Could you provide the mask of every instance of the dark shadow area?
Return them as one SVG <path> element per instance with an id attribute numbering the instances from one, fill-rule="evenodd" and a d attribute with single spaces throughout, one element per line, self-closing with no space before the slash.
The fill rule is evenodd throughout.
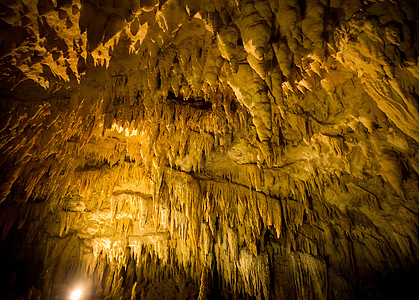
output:
<path id="1" fill-rule="evenodd" d="M 373 281 L 370 284 L 356 287 L 355 292 L 356 299 L 417 299 L 417 288 L 419 281 L 419 269 L 417 265 L 409 271 L 400 270 L 393 274 L 385 275 L 381 274 L 377 274 Z"/>
<path id="2" fill-rule="evenodd" d="M 40 277 L 42 269 L 42 263 L 36 258 L 35 251 L 32 253 L 24 253 L 20 246 L 22 243 L 22 237 L 27 235 L 25 231 L 12 228 L 6 240 L 0 242 L 0 257 L 2 258 L 0 274 L 0 299 L 16 299 L 19 297 L 25 297 L 30 289 L 34 287 L 38 290 L 41 290 L 41 282 Z"/>

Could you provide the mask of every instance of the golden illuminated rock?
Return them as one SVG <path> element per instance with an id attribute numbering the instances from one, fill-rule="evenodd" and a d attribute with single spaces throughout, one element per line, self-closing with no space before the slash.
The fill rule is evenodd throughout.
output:
<path id="1" fill-rule="evenodd" d="M 419 244 L 419 146 L 419 87 L 417 5 L 414 1 L 392 1 L 200 0 L 108 0 L 4 0 L 0 6 L 0 216 L 2 267 L 2 299 L 245 299 L 347 299 L 384 296 L 403 299 L 412 291 L 418 278 Z"/>

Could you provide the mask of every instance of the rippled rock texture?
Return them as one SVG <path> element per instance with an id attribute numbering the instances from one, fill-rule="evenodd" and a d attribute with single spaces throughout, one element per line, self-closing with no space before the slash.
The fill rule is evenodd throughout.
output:
<path id="1" fill-rule="evenodd" d="M 404 298 L 414 289 L 418 279 L 419 241 L 418 156 L 419 124 L 418 9 L 414 1 L 300 0 L 166 0 L 4 0 L 0 5 L 0 178 L 1 278 L 2 299 L 68 299 L 73 288 L 82 287 L 84 299 L 346 299 L 374 297 Z"/>

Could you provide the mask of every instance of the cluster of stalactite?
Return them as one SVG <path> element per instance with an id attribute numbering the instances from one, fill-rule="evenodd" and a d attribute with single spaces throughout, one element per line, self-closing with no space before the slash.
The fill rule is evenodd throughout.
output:
<path id="1" fill-rule="evenodd" d="M 345 299 L 399 273 L 415 271 L 419 259 L 418 152 L 417 95 L 418 79 L 415 4 L 406 1 L 397 6 L 390 1 L 234 1 L 126 1 L 118 6 L 112 0 L 102 4 L 91 1 L 22 1 L 1 4 L 6 13 L 1 16 L 1 31 L 16 33 L 16 40 L 5 38 L 0 49 L 1 98 L 0 115 L 0 225 L 3 241 L 20 236 L 15 259 L 32 252 L 40 266 L 40 282 L 21 294 L 31 300 L 41 293 L 46 299 L 64 296 L 76 281 L 84 280 L 90 298 L 137 299 L 228 297 Z"/>

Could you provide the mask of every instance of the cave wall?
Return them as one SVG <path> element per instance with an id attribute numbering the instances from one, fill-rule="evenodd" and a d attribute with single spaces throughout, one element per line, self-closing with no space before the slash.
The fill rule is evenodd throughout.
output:
<path id="1" fill-rule="evenodd" d="M 234 1 L 152 0 L 142 1 L 3 0 L 0 18 L 0 227 L 2 231 L 1 251 L 9 265 L 2 273 L 4 298 L 63 299 L 75 285 L 83 284 L 87 299 L 193 299 L 197 298 L 348 299 L 384 295 L 388 297 L 407 295 L 418 275 L 419 244 L 418 223 L 419 69 L 417 63 L 417 7 L 414 1 L 298 1 L 286 0 Z"/>

